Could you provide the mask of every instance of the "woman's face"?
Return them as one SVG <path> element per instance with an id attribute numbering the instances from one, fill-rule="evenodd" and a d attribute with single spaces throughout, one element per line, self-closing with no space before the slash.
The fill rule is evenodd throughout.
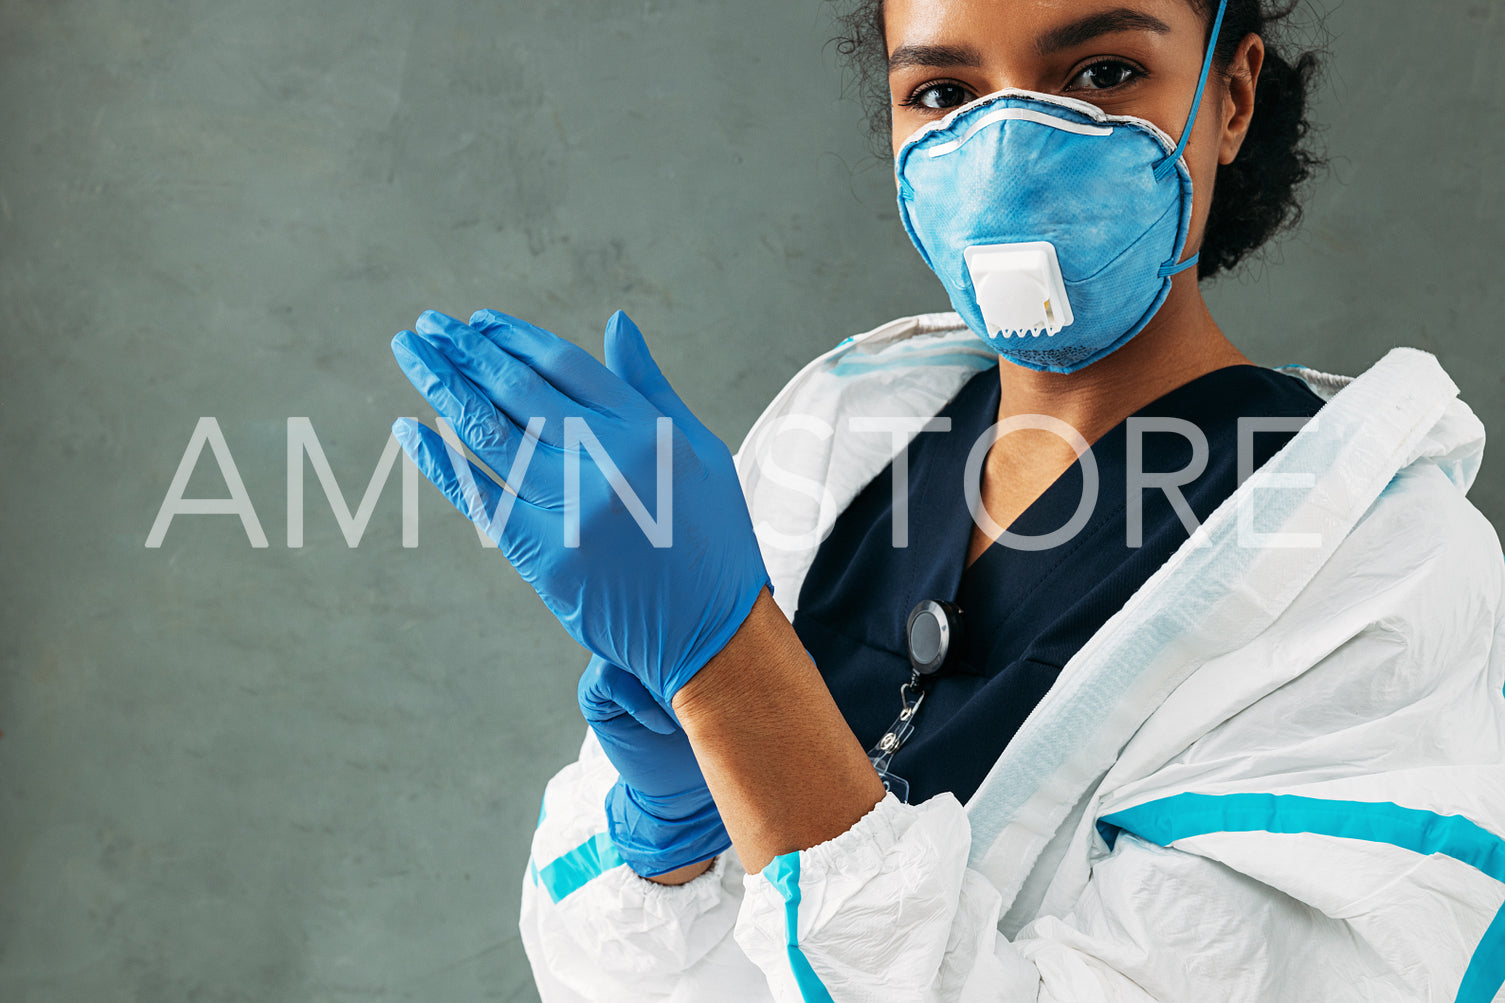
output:
<path id="1" fill-rule="evenodd" d="M 1136 116 L 1153 122 L 1175 140 L 1182 134 L 1201 69 L 1210 25 L 1188 0 L 886 0 L 884 9 L 895 154 L 915 130 L 978 97 L 1005 88 L 1017 88 L 1087 100 L 1110 114 Z M 1230 69 L 1233 84 L 1213 74 L 1185 154 L 1197 190 L 1189 249 L 1199 245 L 1210 202 L 1211 182 L 1219 163 L 1231 162 L 1247 129 L 1262 49 L 1256 36 L 1245 39 Z"/>

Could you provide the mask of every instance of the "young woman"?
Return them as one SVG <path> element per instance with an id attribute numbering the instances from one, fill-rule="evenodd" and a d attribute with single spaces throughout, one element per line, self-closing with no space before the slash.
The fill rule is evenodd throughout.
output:
<path id="1" fill-rule="evenodd" d="M 423 472 L 490 535 L 592 658 L 579 690 L 590 731 L 580 757 L 549 784 L 523 890 L 523 935 L 545 1000 L 1177 1000 L 1498 999 L 1505 976 L 1505 567 L 1493 529 L 1463 497 L 1481 461 L 1483 430 L 1431 356 L 1399 348 L 1357 379 L 1254 366 L 1219 331 L 1197 281 L 1235 264 L 1287 221 L 1310 160 L 1300 149 L 1309 64 L 1281 58 L 1268 41 L 1277 13 L 1259 0 L 866 0 L 851 17 L 853 55 L 885 70 L 900 212 L 909 236 L 949 291 L 956 313 L 908 318 L 845 341 L 810 364 L 778 395 L 734 459 L 668 388 L 630 320 L 611 318 L 604 365 L 548 332 L 487 310 L 465 323 L 430 312 L 393 341 L 404 372 L 508 491 L 428 428 L 401 420 L 394 429 Z"/>

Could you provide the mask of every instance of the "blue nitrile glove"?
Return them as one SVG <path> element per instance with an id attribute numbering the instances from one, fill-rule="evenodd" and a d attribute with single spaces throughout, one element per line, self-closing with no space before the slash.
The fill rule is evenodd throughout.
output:
<path id="1" fill-rule="evenodd" d="M 634 675 L 598 657 L 593 657 L 579 683 L 578 697 L 581 710 L 620 777 L 605 799 L 609 834 L 616 848 L 635 872 L 648 878 L 712 858 L 732 845 L 684 732 Z"/>
<path id="2" fill-rule="evenodd" d="M 663 705 L 733 637 L 768 580 L 729 450 L 682 403 L 655 365 L 636 326 L 620 311 L 610 319 L 605 336 L 605 367 L 582 349 L 541 329 L 494 311 L 477 312 L 469 325 L 430 310 L 391 343 L 402 371 L 469 448 L 517 492 L 508 492 L 445 443 L 437 432 L 407 418 L 394 422 L 393 431 L 418 468 L 461 510 L 482 527 L 575 639 L 592 652 L 632 672 Z M 578 452 L 578 547 L 565 543 L 570 523 L 567 455 Z M 657 547 L 610 484 L 608 476 L 632 488 L 642 520 L 660 519 Z M 662 432 L 670 462 L 658 469 L 658 441 Z M 566 421 L 580 444 L 569 449 Z M 600 459 L 582 424 L 609 459 Z"/>

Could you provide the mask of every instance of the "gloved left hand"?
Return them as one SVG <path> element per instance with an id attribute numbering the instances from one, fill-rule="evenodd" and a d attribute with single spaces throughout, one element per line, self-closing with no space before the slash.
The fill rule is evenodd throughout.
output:
<path id="1" fill-rule="evenodd" d="M 637 874 L 649 878 L 712 858 L 732 845 L 694 756 L 687 736 L 634 675 L 595 656 L 578 684 L 579 708 L 620 776 L 605 799 L 609 835 L 621 856 Z"/>
<path id="2" fill-rule="evenodd" d="M 464 513 L 481 525 L 575 639 L 590 651 L 632 672 L 663 705 L 732 638 L 768 580 L 729 450 L 683 404 L 655 365 L 636 326 L 619 310 L 607 324 L 604 366 L 580 348 L 530 324 L 491 310 L 475 313 L 469 325 L 430 310 L 391 343 L 402 371 L 469 448 L 516 492 L 506 491 L 429 428 L 404 418 L 393 424 L 394 433 L 417 467 Z M 656 503 L 657 541 L 652 543 L 642 524 Z"/>

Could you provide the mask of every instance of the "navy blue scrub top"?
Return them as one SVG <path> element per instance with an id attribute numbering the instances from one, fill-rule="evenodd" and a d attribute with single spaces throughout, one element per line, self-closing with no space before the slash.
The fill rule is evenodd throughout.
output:
<path id="1" fill-rule="evenodd" d="M 858 740 L 871 750 L 901 710 L 900 688 L 911 676 L 905 638 L 906 616 L 924 599 L 947 599 L 962 608 L 962 635 L 941 676 L 931 678 L 912 736 L 893 758 L 888 771 L 908 781 L 911 804 L 948 790 L 965 803 L 1070 658 L 1190 536 L 1162 488 L 1143 490 L 1143 547 L 1128 547 L 1126 505 L 1127 423 L 1117 425 L 1091 446 L 1099 471 L 1099 496 L 1084 530 L 1053 549 L 1030 552 L 994 543 L 969 568 L 964 566 L 974 524 L 965 499 L 962 472 L 972 444 L 996 421 L 1001 388 L 996 366 L 973 376 L 938 415 L 953 420 L 949 433 L 922 433 L 909 445 L 909 546 L 892 547 L 893 467 L 883 470 L 850 504 L 822 544 L 802 586 L 793 625 Z M 1135 416 L 1181 418 L 1199 426 L 1209 442 L 1208 465 L 1200 477 L 1180 488 L 1200 524 L 1237 488 L 1237 419 L 1241 416 L 1312 417 L 1324 403 L 1300 379 L 1262 367 L 1241 364 L 1209 372 L 1139 410 Z M 1080 462 L 1060 477 L 1007 528 L 1012 534 L 1043 537 L 1072 520 L 1083 497 Z M 1142 435 L 1145 473 L 1172 473 L 1190 465 L 1193 446 L 1180 434 L 1147 432 Z M 1256 469 L 1282 448 L 1294 432 L 1263 432 L 1252 436 Z"/>

